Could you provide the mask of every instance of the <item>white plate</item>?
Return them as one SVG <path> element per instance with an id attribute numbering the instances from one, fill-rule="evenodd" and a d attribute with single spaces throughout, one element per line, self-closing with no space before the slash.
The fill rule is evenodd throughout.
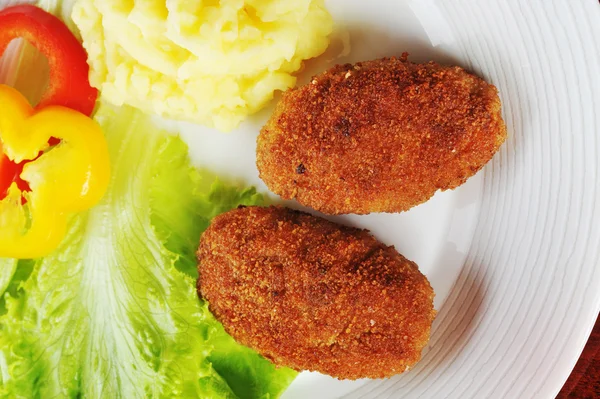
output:
<path id="1" fill-rule="evenodd" d="M 395 245 L 400 252 L 418 263 L 436 290 L 435 307 L 440 311 L 433 327 L 432 338 L 419 365 L 406 374 L 385 380 L 340 381 L 314 373 L 302 373 L 283 396 L 287 398 L 488 398 L 553 398 L 562 386 L 580 354 L 600 308 L 600 202 L 598 183 L 600 140 L 600 62 L 600 7 L 595 0 L 369 0 L 328 0 L 328 6 L 338 24 L 328 53 L 308 63 L 299 83 L 334 64 L 359 61 L 409 52 L 411 61 L 435 61 L 462 65 L 498 86 L 510 138 L 483 171 L 455 191 L 438 193 L 431 201 L 406 213 L 394 215 L 349 216 L 332 219 L 370 229 L 382 241 Z M 187 124 L 180 124 L 196 164 L 265 190 L 255 166 L 255 139 L 270 111 L 266 110 L 229 135 Z"/>
<path id="2" fill-rule="evenodd" d="M 483 171 L 453 192 L 438 193 L 431 201 L 406 213 L 394 215 L 383 214 L 337 218 L 343 222 L 371 229 L 376 236 L 418 263 L 434 287 L 439 314 L 433 326 L 432 339 L 420 363 L 408 373 L 387 380 L 339 381 L 314 373 L 302 373 L 285 394 L 284 398 L 399 398 L 553 398 L 566 380 L 584 345 L 600 308 L 600 247 L 598 179 L 600 86 L 600 7 L 596 1 L 450 0 L 446 1 L 330 0 L 327 4 L 337 24 L 331 48 L 324 56 L 308 63 L 300 82 L 336 63 L 353 62 L 409 52 L 413 61 L 433 60 L 460 64 L 498 86 L 510 138 Z M 183 131 L 197 163 L 265 190 L 255 166 L 255 137 L 268 115 L 268 109 L 229 136 L 187 125 Z"/>

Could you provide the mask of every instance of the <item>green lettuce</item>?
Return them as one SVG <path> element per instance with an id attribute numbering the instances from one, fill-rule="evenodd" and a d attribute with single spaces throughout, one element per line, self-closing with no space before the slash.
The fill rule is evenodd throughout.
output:
<path id="1" fill-rule="evenodd" d="M 293 370 L 276 367 L 253 351 L 236 343 L 209 312 L 207 304 L 198 298 L 195 286 L 196 270 L 195 252 L 201 233 L 216 214 L 240 205 L 261 204 L 262 198 L 252 189 L 240 189 L 223 184 L 207 173 L 201 173 L 190 166 L 186 146 L 179 138 L 157 130 L 146 117 L 129 108 L 116 109 L 101 107 L 96 117 L 106 134 L 111 156 L 112 178 L 108 191 L 101 203 L 86 213 L 73 217 L 67 237 L 53 255 L 33 261 L 0 260 L 0 293 L 4 291 L 0 311 L 0 398 L 277 398 L 297 374 Z"/>
<path id="2" fill-rule="evenodd" d="M 11 282 L 17 266 L 18 261 L 16 259 L 4 258 L 0 258 L 0 295 L 1 297 L 8 288 Z"/>

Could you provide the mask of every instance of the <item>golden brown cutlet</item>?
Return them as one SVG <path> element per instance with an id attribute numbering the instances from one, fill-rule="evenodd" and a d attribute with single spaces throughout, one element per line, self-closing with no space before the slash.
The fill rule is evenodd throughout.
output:
<path id="1" fill-rule="evenodd" d="M 198 291 L 209 303 L 210 310 L 237 341 L 254 349 L 276 364 L 299 370 L 317 371 L 342 379 L 381 378 L 404 372 L 420 359 L 421 351 L 428 341 L 432 321 L 435 315 L 433 304 L 434 293 L 428 281 L 415 264 L 402 256 L 393 248 L 380 243 L 365 230 L 342 226 L 318 217 L 281 207 L 244 207 L 217 216 L 202 236 L 198 253 L 199 267 Z"/>
<path id="2" fill-rule="evenodd" d="M 337 66 L 317 76 L 308 84 L 285 92 L 270 119 L 259 135 L 257 145 L 257 165 L 262 179 L 271 190 L 285 199 L 295 199 L 302 204 L 328 214 L 384 212 L 401 212 L 426 201 L 438 190 L 452 189 L 462 184 L 486 164 L 506 139 L 506 130 L 501 114 L 501 105 L 496 88 L 459 67 L 443 66 L 435 63 L 417 64 L 407 61 L 405 53 L 402 58 L 386 58 L 372 61 Z"/>

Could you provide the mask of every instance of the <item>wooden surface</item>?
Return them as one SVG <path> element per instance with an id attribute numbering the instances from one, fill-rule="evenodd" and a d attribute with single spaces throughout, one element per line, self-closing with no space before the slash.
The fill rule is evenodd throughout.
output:
<path id="1" fill-rule="evenodd" d="M 577 398 L 584 398 L 588 399 L 600 398 L 600 316 L 596 322 L 594 329 L 586 346 L 575 368 L 556 399 Z"/>

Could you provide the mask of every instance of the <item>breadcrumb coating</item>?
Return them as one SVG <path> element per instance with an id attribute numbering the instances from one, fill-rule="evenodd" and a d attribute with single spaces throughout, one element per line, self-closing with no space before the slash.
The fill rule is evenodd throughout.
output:
<path id="1" fill-rule="evenodd" d="M 295 199 L 302 204 L 324 213 L 333 214 L 405 211 L 428 200 L 438 190 L 452 189 L 462 184 L 484 166 L 494 155 L 506 138 L 506 128 L 501 116 L 501 105 L 496 88 L 459 67 L 442 66 L 433 62 L 418 64 L 407 61 L 407 53 L 400 58 L 387 58 L 354 64 L 339 65 L 317 76 L 308 84 L 284 93 L 272 116 L 259 135 L 257 145 L 257 165 L 262 179 L 271 190 L 285 199 Z"/>
<path id="2" fill-rule="evenodd" d="M 406 259 L 393 248 L 379 242 L 365 230 L 342 226 L 318 217 L 281 207 L 243 207 L 217 216 L 202 236 L 198 252 L 199 270 L 198 291 L 209 303 L 210 310 L 237 341 L 256 350 L 276 364 L 299 370 L 317 371 L 342 379 L 383 378 L 404 372 L 420 359 L 421 351 L 428 341 L 435 312 L 433 305 L 434 293 L 426 277 L 420 273 L 416 264 Z"/>

